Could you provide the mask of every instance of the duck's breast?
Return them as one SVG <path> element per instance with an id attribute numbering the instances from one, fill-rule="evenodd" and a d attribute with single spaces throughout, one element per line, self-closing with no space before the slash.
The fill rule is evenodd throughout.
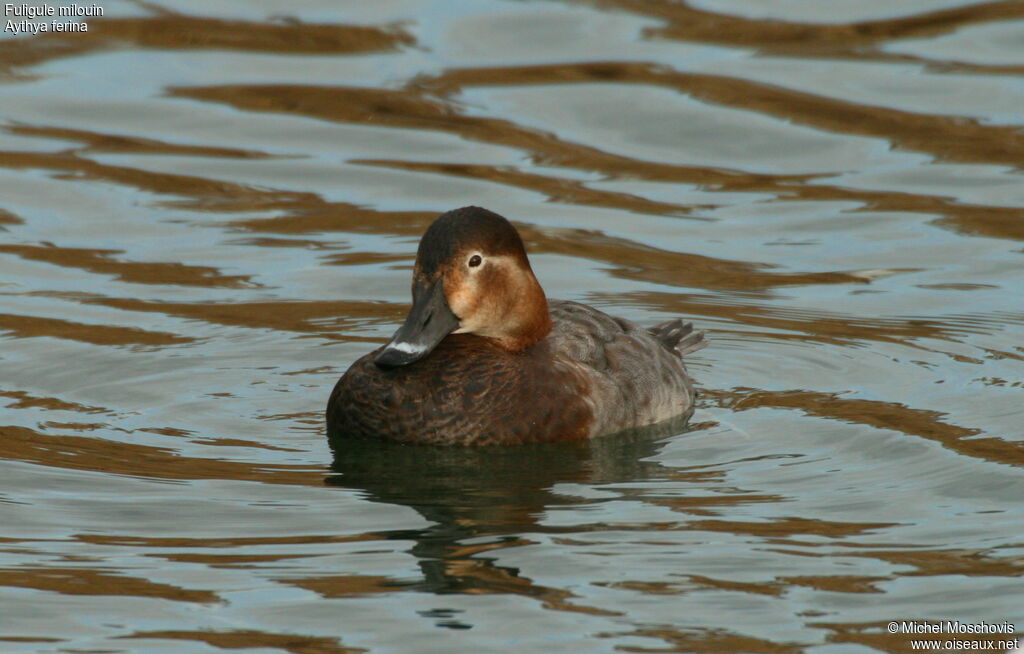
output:
<path id="1" fill-rule="evenodd" d="M 445 338 L 429 356 L 411 365 L 382 370 L 373 363 L 374 352 L 358 360 L 338 382 L 329 401 L 327 415 L 329 431 L 334 438 L 347 437 L 377 438 L 404 442 L 449 445 L 507 444 L 585 438 L 593 434 L 591 410 L 585 398 L 589 381 L 569 366 L 555 363 L 545 341 L 523 353 L 508 353 L 485 338 L 469 334 L 454 334 Z"/>

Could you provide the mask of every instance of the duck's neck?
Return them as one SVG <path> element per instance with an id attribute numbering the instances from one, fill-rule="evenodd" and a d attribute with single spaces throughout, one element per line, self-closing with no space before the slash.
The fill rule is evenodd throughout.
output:
<path id="1" fill-rule="evenodd" d="M 541 287 L 534 277 L 530 275 L 529 283 L 524 286 L 514 304 L 515 308 L 515 316 L 506 322 L 507 328 L 496 339 L 504 349 L 514 352 L 520 352 L 534 345 L 541 340 L 550 332 L 552 325 L 546 297 Z"/>

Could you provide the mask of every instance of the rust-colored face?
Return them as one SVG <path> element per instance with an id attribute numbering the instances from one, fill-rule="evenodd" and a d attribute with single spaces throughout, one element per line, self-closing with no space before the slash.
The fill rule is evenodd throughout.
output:
<path id="1" fill-rule="evenodd" d="M 413 275 L 413 307 L 404 324 L 376 359 L 377 364 L 384 366 L 408 365 L 424 357 L 449 333 L 472 333 L 491 338 L 507 349 L 518 350 L 540 339 L 550 327 L 545 297 L 532 272 L 521 239 L 513 226 L 503 217 L 478 207 L 468 207 L 443 214 L 428 229 L 420 243 Z"/>
<path id="2" fill-rule="evenodd" d="M 491 255 L 474 252 L 463 254 L 461 265 L 453 265 L 445 276 L 445 293 L 449 306 L 460 319 L 460 325 L 456 333 L 474 333 L 500 339 L 509 323 L 515 323 L 514 314 L 518 310 L 517 301 L 524 291 L 524 273 L 521 262 L 506 255 Z"/>

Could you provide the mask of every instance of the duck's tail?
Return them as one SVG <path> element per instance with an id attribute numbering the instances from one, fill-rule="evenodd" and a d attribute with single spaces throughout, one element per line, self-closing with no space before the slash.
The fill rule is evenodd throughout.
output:
<path id="1" fill-rule="evenodd" d="M 658 340 L 670 350 L 677 352 L 681 357 L 694 352 L 706 346 L 708 342 L 703 331 L 695 331 L 692 323 L 683 321 L 680 317 L 648 328 L 649 332 Z"/>

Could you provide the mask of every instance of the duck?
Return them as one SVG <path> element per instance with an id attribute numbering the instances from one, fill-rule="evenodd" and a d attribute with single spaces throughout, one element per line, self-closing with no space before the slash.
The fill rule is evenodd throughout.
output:
<path id="1" fill-rule="evenodd" d="M 333 441 L 354 438 L 440 446 L 476 446 L 586 440 L 691 416 L 697 391 L 682 358 L 707 344 L 705 334 L 679 318 L 647 328 L 581 303 L 547 298 L 531 267 L 523 241 L 513 224 L 501 215 L 480 207 L 468 206 L 442 214 L 428 227 L 419 244 L 412 275 L 412 308 L 389 342 L 356 360 L 338 380 L 330 396 L 326 412 L 328 435 Z"/>

